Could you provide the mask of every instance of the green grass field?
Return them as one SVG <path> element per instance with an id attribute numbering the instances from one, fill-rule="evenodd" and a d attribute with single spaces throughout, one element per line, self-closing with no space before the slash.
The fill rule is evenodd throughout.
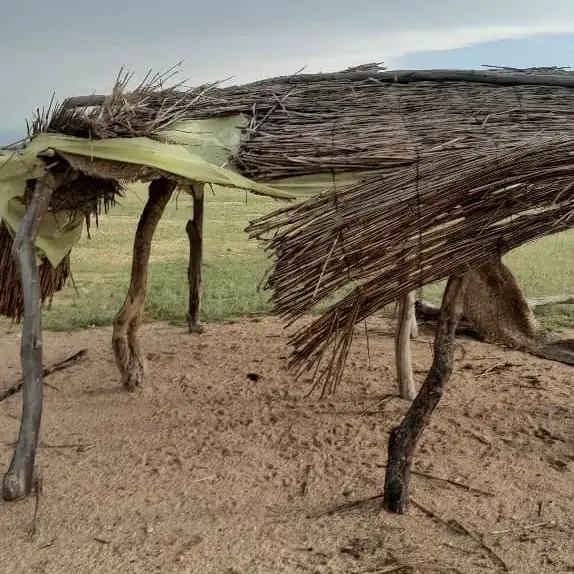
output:
<path id="1" fill-rule="evenodd" d="M 236 191 L 217 189 L 213 194 L 207 190 L 204 230 L 205 234 L 203 315 L 205 322 L 228 321 L 247 315 L 266 313 L 269 309 L 268 293 L 258 291 L 257 286 L 270 262 L 257 241 L 249 241 L 243 230 L 250 219 L 280 207 L 282 203 Z M 138 187 L 121 200 L 122 204 L 100 219 L 99 229 L 92 228 L 92 239 L 84 237 L 73 252 L 72 267 L 75 286 L 70 286 L 55 296 L 52 307 L 43 314 L 45 329 L 65 331 L 110 324 L 123 302 L 129 280 L 132 244 L 138 217 L 146 197 L 146 188 Z M 184 225 L 192 212 L 191 198 L 184 193 L 170 203 L 156 233 L 151 256 L 146 318 L 182 324 L 186 313 L 187 286 L 186 277 L 188 246 Z M 525 246 L 505 258 L 529 297 L 573 292 L 574 268 L 571 255 L 574 244 L 574 232 L 551 237 Z M 547 326 L 558 328 L 574 325 L 574 306 L 558 306 L 540 316 Z M 435 301 L 440 297 L 441 285 L 425 287 L 424 297 Z"/>

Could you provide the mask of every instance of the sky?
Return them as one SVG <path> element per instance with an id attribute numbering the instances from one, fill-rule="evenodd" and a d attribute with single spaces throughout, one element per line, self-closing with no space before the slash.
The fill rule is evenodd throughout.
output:
<path id="1" fill-rule="evenodd" d="M 142 78 L 149 69 L 160 73 L 183 60 L 178 77 L 194 84 L 230 78 L 229 83 L 241 83 L 295 72 L 304 67 L 307 72 L 330 72 L 367 62 L 383 62 L 388 69 L 477 68 L 484 64 L 518 67 L 561 65 L 574 67 L 574 2 L 570 0 L 484 0 L 475 3 L 458 0 L 261 0 L 102 0 L 83 4 L 73 0 L 53 0 L 42 9 L 31 10 L 31 3 L 12 3 L 2 11 L 0 22 L 0 52 L 4 57 L 0 95 L 0 145 L 9 143 L 25 135 L 25 120 L 37 108 L 48 104 L 54 92 L 59 102 L 68 96 L 109 91 L 122 65 Z"/>

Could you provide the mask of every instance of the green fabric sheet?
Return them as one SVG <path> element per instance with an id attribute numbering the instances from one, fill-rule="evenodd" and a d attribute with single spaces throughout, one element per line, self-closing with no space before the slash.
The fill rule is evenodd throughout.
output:
<path id="1" fill-rule="evenodd" d="M 278 199 L 292 199 L 309 197 L 336 185 L 347 186 L 361 178 L 363 174 L 334 174 L 327 173 L 283 179 L 270 185 L 262 184 L 247 178 L 234 171 L 229 164 L 229 159 L 237 150 L 241 141 L 242 130 L 247 124 L 247 118 L 241 114 L 221 118 L 176 122 L 158 135 L 158 139 L 142 138 L 113 138 L 101 140 L 91 140 L 55 134 L 42 133 L 33 138 L 23 150 L 0 156 L 0 218 L 5 222 L 11 234 L 15 234 L 25 213 L 24 197 L 26 180 L 40 177 L 44 172 L 44 164 L 36 157 L 40 151 L 50 148 L 63 154 L 71 154 L 92 158 L 148 166 L 195 182 L 228 187 Z M 84 220 L 82 216 L 65 213 L 47 214 L 40 223 L 36 241 L 37 257 L 47 257 L 53 266 L 58 265 L 81 237 Z"/>

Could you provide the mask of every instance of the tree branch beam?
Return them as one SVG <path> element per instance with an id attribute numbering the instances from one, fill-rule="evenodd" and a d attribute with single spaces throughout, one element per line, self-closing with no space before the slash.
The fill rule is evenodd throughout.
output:
<path id="1" fill-rule="evenodd" d="M 134 240 L 132 266 L 130 283 L 124 304 L 114 320 L 113 329 L 112 344 L 115 360 L 122 377 L 122 382 L 127 389 L 134 391 L 142 388 L 146 370 L 146 361 L 139 344 L 138 331 L 142 320 L 147 286 L 148 270 L 152 242 L 155 231 L 175 188 L 175 183 L 165 178 L 153 180 L 149 187 L 149 196 L 139 221 Z"/>
<path id="2" fill-rule="evenodd" d="M 409 500 L 409 480 L 414 452 L 421 436 L 442 396 L 444 388 L 452 373 L 456 327 L 462 311 L 462 303 L 468 278 L 464 275 L 449 278 L 443 299 L 434 345 L 433 363 L 420 390 L 400 424 L 391 431 L 389 439 L 388 454 L 384 489 L 383 506 L 388 511 L 401 514 L 407 511 Z"/>
<path id="3" fill-rule="evenodd" d="M 49 171 L 37 180 L 32 197 L 13 243 L 12 254 L 19 271 L 24 305 L 24 312 L 21 343 L 21 357 L 23 388 L 22 410 L 19 434 L 11 462 L 3 481 L 3 497 L 5 501 L 15 500 L 29 495 L 33 486 L 34 468 L 42 415 L 43 401 L 43 355 L 39 273 L 36 259 L 35 242 L 39 222 L 47 211 L 52 194 L 65 175 L 60 174 L 56 175 Z"/>

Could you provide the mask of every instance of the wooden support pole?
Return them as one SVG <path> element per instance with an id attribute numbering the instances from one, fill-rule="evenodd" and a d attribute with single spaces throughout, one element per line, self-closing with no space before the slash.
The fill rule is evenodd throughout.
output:
<path id="1" fill-rule="evenodd" d="M 443 298 L 440 317 L 435 338 L 433 363 L 419 392 L 399 426 L 390 431 L 383 503 L 385 509 L 394 513 L 403 513 L 408 509 L 409 495 L 408 491 L 410 470 L 415 449 L 432 413 L 441 399 L 444 387 L 452 374 L 456 325 L 462 311 L 462 304 L 467 276 L 450 277 Z"/>
<path id="2" fill-rule="evenodd" d="M 411 357 L 410 342 L 412 335 L 413 325 L 416 321 L 414 315 L 414 292 L 408 292 L 399 302 L 399 306 L 397 332 L 395 338 L 395 359 L 399 392 L 400 397 L 407 400 L 413 400 L 416 395 Z"/>
<path id="3" fill-rule="evenodd" d="M 140 218 L 134 240 L 133 255 L 130 284 L 123 306 L 114 320 L 112 344 L 115 360 L 122 377 L 122 381 L 125 387 L 132 391 L 142 388 L 146 369 L 145 358 L 140 348 L 138 336 L 138 332 L 142 318 L 146 292 L 149 260 L 154 233 L 175 188 L 175 183 L 164 178 L 160 178 L 151 182 L 149 189 L 149 196 Z"/>
<path id="4" fill-rule="evenodd" d="M 410 338 L 415 341 L 418 337 L 418 326 L 415 307 L 416 297 L 415 293 L 413 291 L 411 301 L 411 323 Z"/>
<path id="5" fill-rule="evenodd" d="M 32 489 L 35 460 L 42 415 L 43 399 L 43 377 L 42 332 L 39 276 L 35 250 L 35 240 L 39 222 L 47 211 L 51 196 L 58 183 L 52 173 L 48 172 L 37 181 L 31 201 L 14 240 L 12 253 L 19 271 L 23 295 L 24 311 L 21 344 L 21 357 L 23 388 L 22 411 L 19 435 L 10 465 L 3 482 L 3 497 L 5 501 L 15 500 L 29 495 Z"/>
<path id="6" fill-rule="evenodd" d="M 193 219 L 188 220 L 186 227 L 186 231 L 189 240 L 190 252 L 188 271 L 189 296 L 187 317 L 189 333 L 195 333 L 199 334 L 203 332 L 203 327 L 201 323 L 201 301 L 202 279 L 203 247 L 204 192 L 204 184 L 194 184 L 190 189 L 193 199 Z"/>

